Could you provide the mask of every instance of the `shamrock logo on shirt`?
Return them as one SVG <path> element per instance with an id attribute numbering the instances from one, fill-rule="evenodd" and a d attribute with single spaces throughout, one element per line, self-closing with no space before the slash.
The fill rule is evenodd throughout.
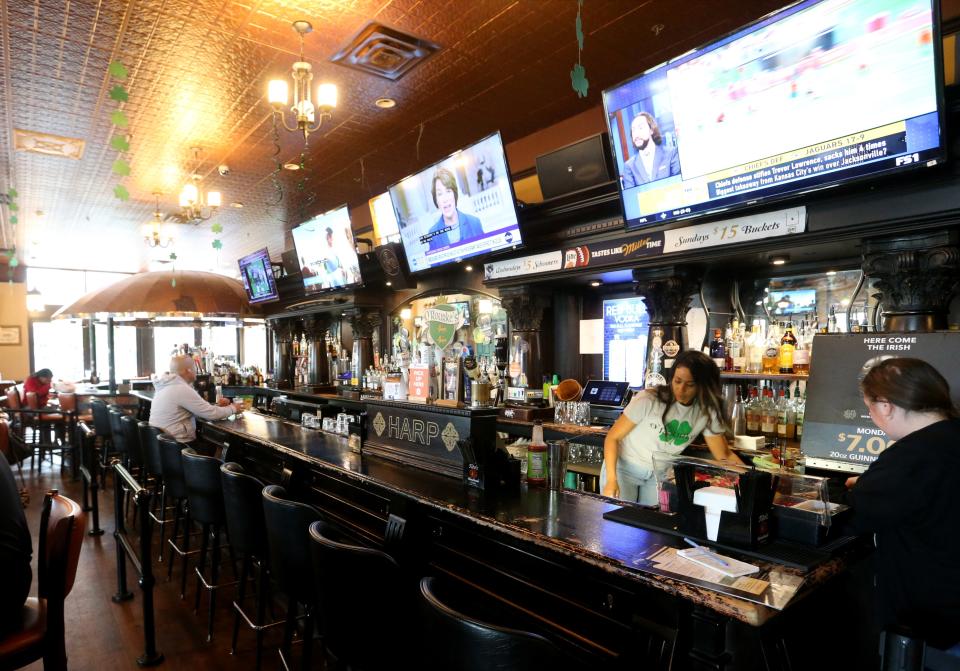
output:
<path id="1" fill-rule="evenodd" d="M 685 419 L 682 423 L 673 418 L 665 427 L 665 430 L 659 436 L 659 440 L 680 446 L 687 442 L 692 429 L 692 427 Z"/>

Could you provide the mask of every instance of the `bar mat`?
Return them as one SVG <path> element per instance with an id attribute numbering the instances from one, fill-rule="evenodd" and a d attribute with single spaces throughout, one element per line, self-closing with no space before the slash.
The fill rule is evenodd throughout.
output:
<path id="1" fill-rule="evenodd" d="M 837 539 L 826 545 L 817 547 L 803 545 L 787 541 L 775 540 L 755 550 L 717 543 L 708 543 L 710 547 L 734 552 L 741 555 L 807 571 L 830 559 L 841 550 L 850 546 L 857 538 L 852 536 L 846 536 Z M 633 506 L 626 506 L 603 513 L 603 517 L 608 520 L 679 537 L 686 535 L 678 529 L 680 516 L 665 514 L 653 509 Z"/>

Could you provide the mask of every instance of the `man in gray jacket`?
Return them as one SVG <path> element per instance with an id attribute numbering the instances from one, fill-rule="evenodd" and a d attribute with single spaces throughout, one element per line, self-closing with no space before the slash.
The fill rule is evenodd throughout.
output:
<path id="1" fill-rule="evenodd" d="M 220 399 L 217 405 L 210 404 L 201 397 L 192 385 L 197 376 L 195 364 L 191 357 L 184 355 L 171 357 L 169 372 L 153 379 L 156 393 L 152 402 L 149 423 L 182 443 L 190 443 L 196 440 L 196 416 L 209 420 L 222 419 L 243 410 L 243 404 L 239 401 L 232 403 L 226 398 Z"/>

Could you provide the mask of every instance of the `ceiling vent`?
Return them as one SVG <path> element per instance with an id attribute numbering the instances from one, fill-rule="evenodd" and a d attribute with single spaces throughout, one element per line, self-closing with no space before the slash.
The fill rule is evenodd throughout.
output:
<path id="1" fill-rule="evenodd" d="M 394 81 L 399 79 L 431 55 L 440 49 L 439 45 L 371 21 L 346 45 L 331 58 L 332 62 Z"/>

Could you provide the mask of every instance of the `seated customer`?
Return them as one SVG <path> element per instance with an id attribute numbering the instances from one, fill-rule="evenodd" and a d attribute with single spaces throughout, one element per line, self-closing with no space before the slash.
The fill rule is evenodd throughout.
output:
<path id="1" fill-rule="evenodd" d="M 32 552 L 32 540 L 24 513 L 20 495 L 10 466 L 4 457 L 0 455 L 0 573 L 3 577 L 3 588 L 0 592 L 0 635 L 19 625 L 23 605 L 29 593 L 32 580 L 31 560 Z"/>
<path id="2" fill-rule="evenodd" d="M 48 404 L 49 396 L 53 374 L 49 369 L 44 368 L 37 371 L 27 378 L 24 384 L 24 394 L 34 391 L 37 395 L 38 406 L 42 408 Z"/>
<path id="3" fill-rule="evenodd" d="M 194 360 L 190 356 L 179 355 L 171 358 L 169 372 L 153 379 L 156 393 L 152 402 L 149 420 L 150 425 L 159 428 L 179 442 L 190 443 L 196 440 L 196 427 L 195 416 L 210 420 L 222 419 L 243 409 L 242 402 L 232 403 L 227 399 L 221 399 L 216 406 L 204 400 L 192 386 L 197 376 Z"/>

